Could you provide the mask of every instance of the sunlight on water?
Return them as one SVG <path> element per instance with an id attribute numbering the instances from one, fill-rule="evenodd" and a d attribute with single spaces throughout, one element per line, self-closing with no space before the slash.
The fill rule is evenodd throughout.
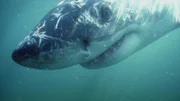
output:
<path id="1" fill-rule="evenodd" d="M 119 8 L 118 14 L 117 15 L 121 17 L 122 15 L 123 17 L 124 12 L 126 12 L 128 10 L 133 10 L 131 11 L 135 12 L 140 15 L 146 10 L 146 12 L 150 12 L 148 13 L 153 14 L 160 12 L 164 11 L 162 10 L 167 10 L 172 13 L 175 21 L 180 22 L 180 8 L 179 10 L 180 1 L 176 0 L 162 0 L 164 1 L 160 0 L 104 0 L 109 2 L 111 3 L 115 3 L 117 7 L 118 8 Z M 141 18 L 136 18 L 138 19 L 142 18 L 140 17 Z"/>

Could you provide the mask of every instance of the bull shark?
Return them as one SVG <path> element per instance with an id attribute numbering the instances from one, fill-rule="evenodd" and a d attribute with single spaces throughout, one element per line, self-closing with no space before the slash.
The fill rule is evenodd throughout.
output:
<path id="1" fill-rule="evenodd" d="M 45 16 L 36 26 L 30 33 L 30 34 L 21 41 L 17 48 L 13 51 L 12 55 L 12 59 L 18 64 L 27 67 L 36 69 L 47 70 L 52 70 L 65 68 L 73 66 L 78 64 L 85 68 L 90 69 L 95 69 L 108 67 L 120 62 L 130 56 L 134 53 L 144 48 L 161 37 L 170 32 L 179 28 L 180 16 L 180 8 L 179 6 L 180 2 L 171 0 L 127 0 L 63 0 L 54 8 L 48 13 Z"/>

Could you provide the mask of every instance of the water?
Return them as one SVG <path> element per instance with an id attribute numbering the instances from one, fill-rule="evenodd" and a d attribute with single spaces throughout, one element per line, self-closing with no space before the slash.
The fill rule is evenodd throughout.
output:
<path id="1" fill-rule="evenodd" d="M 179 87 L 180 79 L 180 50 L 180 44 L 179 46 L 180 38 L 180 29 L 173 32 L 169 34 L 157 41 L 153 43 L 144 49 L 138 52 L 119 64 L 112 66 L 108 68 L 96 70 L 87 70 L 77 65 L 73 67 L 61 70 L 51 71 L 43 71 L 28 69 L 18 65 L 12 61 L 11 57 L 11 53 L 17 45 L 29 32 L 49 10 L 55 6 L 60 0 L 45 0 L 47 1 L 39 0 L 18 0 L 14 1 L 10 0 L 0 0 L 0 13 L 1 11 L 0 20 L 1 24 L 0 25 L 1 32 L 0 43 L 0 89 L 0 101 L 180 101 L 180 85 Z"/>

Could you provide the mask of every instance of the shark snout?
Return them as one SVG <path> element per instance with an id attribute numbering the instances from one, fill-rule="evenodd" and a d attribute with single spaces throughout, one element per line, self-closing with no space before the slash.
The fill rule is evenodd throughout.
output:
<path id="1" fill-rule="evenodd" d="M 40 50 L 35 42 L 25 42 L 25 43 L 21 45 L 22 46 L 14 50 L 12 54 L 12 58 L 16 63 L 20 64 L 29 59 L 35 57 L 39 55 L 40 51 Z"/>

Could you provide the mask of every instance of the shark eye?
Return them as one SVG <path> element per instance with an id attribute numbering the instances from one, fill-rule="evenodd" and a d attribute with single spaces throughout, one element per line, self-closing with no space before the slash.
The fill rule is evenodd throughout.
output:
<path id="1" fill-rule="evenodd" d="M 100 11 L 100 16 L 103 22 L 108 22 L 111 18 L 112 14 L 112 10 L 111 9 L 108 5 L 105 4 L 101 6 Z"/>

